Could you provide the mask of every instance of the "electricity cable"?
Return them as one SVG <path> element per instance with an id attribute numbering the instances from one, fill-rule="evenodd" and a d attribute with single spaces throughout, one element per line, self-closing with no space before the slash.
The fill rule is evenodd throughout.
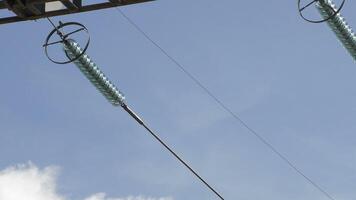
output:
<path id="1" fill-rule="evenodd" d="M 138 117 L 125 103 L 122 107 L 141 125 L 160 143 L 178 160 L 192 173 L 206 186 L 215 194 L 222 200 L 224 200 L 224 199 L 221 194 L 220 194 L 205 180 L 193 169 L 189 166 L 186 161 L 185 161 L 176 153 L 155 133 L 145 124 L 143 120 Z"/>

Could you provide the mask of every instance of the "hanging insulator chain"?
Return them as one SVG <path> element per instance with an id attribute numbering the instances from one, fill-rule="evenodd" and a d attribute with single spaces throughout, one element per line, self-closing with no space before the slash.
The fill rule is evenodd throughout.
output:
<path id="1" fill-rule="evenodd" d="M 144 122 L 131 108 L 129 108 L 125 102 L 124 96 L 106 77 L 103 72 L 102 73 L 96 64 L 95 64 L 83 50 L 76 41 L 70 39 L 64 41 L 64 49 L 65 53 L 71 61 L 73 58 L 80 57 L 73 61 L 80 70 L 101 93 L 115 106 L 120 106 L 141 125 L 162 145 L 183 165 L 195 176 L 207 187 L 222 200 L 225 200 L 221 195 L 186 162 L 153 131 Z"/>
<path id="2" fill-rule="evenodd" d="M 356 62 L 356 38 L 355 34 L 344 18 L 340 13 L 339 13 L 334 16 L 334 17 L 327 20 L 328 25 L 329 25 L 338 38 L 354 59 Z M 324 18 L 327 18 L 335 13 L 337 9 L 334 3 L 330 0 L 320 0 L 316 5 L 317 8 L 321 14 Z"/>
<path id="3" fill-rule="evenodd" d="M 120 92 L 114 84 L 110 82 L 103 72 L 99 68 L 90 58 L 85 52 L 84 54 L 74 61 L 76 65 L 80 70 L 89 80 L 105 97 L 112 105 L 116 106 L 120 106 L 124 105 L 125 99 L 124 95 Z M 75 58 L 79 55 L 82 54 L 83 50 L 75 40 L 69 39 L 64 44 L 64 50 L 67 56 L 71 59 Z"/>

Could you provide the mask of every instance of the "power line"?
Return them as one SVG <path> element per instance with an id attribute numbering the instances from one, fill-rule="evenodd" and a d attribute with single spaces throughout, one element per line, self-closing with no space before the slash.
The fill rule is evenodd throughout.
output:
<path id="1" fill-rule="evenodd" d="M 119 8 L 115 8 L 131 25 L 149 41 L 157 48 L 186 75 L 197 85 L 220 106 L 223 110 L 229 114 L 237 121 L 241 124 L 252 134 L 256 137 L 266 146 L 282 160 L 294 170 L 298 174 L 319 191 L 326 196 L 329 200 L 337 200 L 318 184 L 314 181 L 298 168 L 295 164 L 279 151 L 261 135 L 251 127 L 227 106 L 215 95 L 197 78 L 190 72 L 172 56 L 162 47 L 145 32 L 144 30 Z"/>
<path id="2" fill-rule="evenodd" d="M 205 180 L 191 167 L 176 153 L 156 134 L 145 124 L 143 120 L 138 117 L 125 103 L 122 107 L 141 125 L 162 145 L 178 160 L 204 184 L 206 186 L 222 200 L 224 200 L 224 198 Z"/>

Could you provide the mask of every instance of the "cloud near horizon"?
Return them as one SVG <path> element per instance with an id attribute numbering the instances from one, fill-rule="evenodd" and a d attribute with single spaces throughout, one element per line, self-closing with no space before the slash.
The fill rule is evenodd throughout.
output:
<path id="1" fill-rule="evenodd" d="M 43 169 L 39 169 L 38 167 L 31 163 L 27 164 L 19 165 L 7 168 L 1 171 L 0 172 L 0 200 L 5 200 L 69 200 L 61 195 L 56 191 L 57 185 L 56 180 L 58 173 L 58 167 L 49 166 Z M 164 197 L 156 198 L 140 196 L 131 196 L 123 198 L 111 198 L 107 197 L 105 193 L 96 193 L 83 200 L 174 200 L 170 197 Z"/>

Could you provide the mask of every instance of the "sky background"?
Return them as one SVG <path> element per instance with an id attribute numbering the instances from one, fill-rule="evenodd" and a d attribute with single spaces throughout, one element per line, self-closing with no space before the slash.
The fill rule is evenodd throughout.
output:
<path id="1" fill-rule="evenodd" d="M 124 7 L 123 11 L 195 76 L 235 113 L 287 157 L 306 174 L 338 200 L 350 200 L 356 198 L 356 70 L 355 63 L 326 25 L 305 23 L 298 15 L 295 1 L 178 0 L 161 0 L 154 2 Z M 51 26 L 45 19 L 0 26 L 1 38 L 0 97 L 0 170 L 12 166 L 30 161 L 41 169 L 50 166 L 56 166 L 61 170 L 57 181 L 58 193 L 72 200 L 79 200 L 102 191 L 112 197 L 135 195 L 157 196 L 170 196 L 176 200 L 217 199 L 133 120 L 123 110 L 111 106 L 90 84 L 74 65 L 55 65 L 45 58 L 42 46 Z M 56 20 L 81 22 L 88 27 L 92 40 L 88 53 L 93 59 L 126 96 L 128 104 L 184 158 L 227 199 L 259 200 L 263 199 L 286 200 L 323 200 L 327 198 L 309 184 L 220 107 L 165 56 L 139 33 L 114 9 L 54 18 Z M 343 13 L 351 26 L 356 27 L 356 1 L 347 1 Z"/>

